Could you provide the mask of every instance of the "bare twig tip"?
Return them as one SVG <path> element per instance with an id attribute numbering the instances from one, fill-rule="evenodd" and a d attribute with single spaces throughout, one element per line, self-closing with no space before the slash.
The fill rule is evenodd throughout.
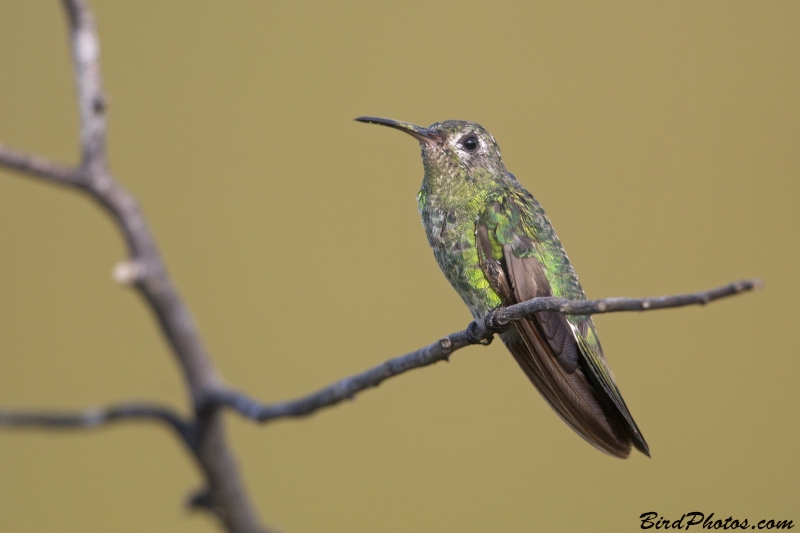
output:
<path id="1" fill-rule="evenodd" d="M 126 260 L 117 264 L 113 269 L 112 276 L 115 282 L 121 285 L 131 285 L 142 279 L 143 275 L 143 269 L 141 264 L 132 260 Z"/>
<path id="2" fill-rule="evenodd" d="M 441 339 L 440 338 L 439 343 L 441 348 L 444 353 L 449 353 L 452 347 L 452 343 L 450 339 L 447 337 L 445 337 Z"/>

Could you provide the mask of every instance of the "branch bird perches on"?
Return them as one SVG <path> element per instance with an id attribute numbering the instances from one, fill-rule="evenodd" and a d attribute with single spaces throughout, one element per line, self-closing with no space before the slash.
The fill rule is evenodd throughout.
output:
<path id="1" fill-rule="evenodd" d="M 761 288 L 760 280 L 742 280 L 711 290 L 689 294 L 649 298 L 614 298 L 586 301 L 573 301 L 550 297 L 537 298 L 504 308 L 498 308 L 490 313 L 481 321 L 473 321 L 466 329 L 451 334 L 419 350 L 391 359 L 364 372 L 342 379 L 311 394 L 294 400 L 271 404 L 262 404 L 249 398 L 244 394 L 230 390 L 216 391 L 206 400 L 215 405 L 226 405 L 245 417 L 260 422 L 266 422 L 277 418 L 300 417 L 311 414 L 318 410 L 352 398 L 359 392 L 378 385 L 387 379 L 411 370 L 449 359 L 450 355 L 457 350 L 473 344 L 487 344 L 495 333 L 503 330 L 508 324 L 541 311 L 555 311 L 576 315 L 585 315 L 627 311 L 644 311 L 705 304 L 718 299 Z"/>
<path id="2" fill-rule="evenodd" d="M 245 394 L 226 387 L 215 388 L 202 399 L 200 410 L 227 406 L 246 418 L 261 423 L 280 418 L 303 417 L 351 398 L 361 391 L 377 386 L 387 379 L 449 358 L 457 350 L 475 344 L 488 344 L 495 332 L 499 332 L 512 322 L 542 311 L 555 311 L 577 315 L 584 315 L 628 311 L 644 311 L 706 304 L 719 299 L 762 288 L 759 280 L 752 279 L 737 281 L 718 288 L 696 293 L 650 298 L 610 298 L 597 300 L 573 301 L 550 297 L 537 298 L 505 308 L 498 308 L 479 321 L 474 321 L 464 330 L 450 334 L 436 342 L 407 354 L 390 359 L 361 373 L 341 379 L 311 394 L 292 400 L 270 404 L 264 404 L 252 399 Z M 107 408 L 90 408 L 82 412 L 72 413 L 22 411 L 18 412 L 0 410 L 0 427 L 32 427 L 70 429 L 92 428 L 126 419 L 148 419 L 167 423 L 182 437 L 187 445 L 192 446 L 192 424 L 164 406 L 131 403 Z"/>

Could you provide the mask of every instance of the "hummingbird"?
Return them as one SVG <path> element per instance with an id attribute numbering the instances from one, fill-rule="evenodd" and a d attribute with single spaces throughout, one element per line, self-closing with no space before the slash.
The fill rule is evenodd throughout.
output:
<path id="1" fill-rule="evenodd" d="M 408 134 L 419 142 L 425 175 L 417 199 L 424 229 L 438 265 L 451 285 L 463 300 L 476 320 L 481 320 L 490 310 L 539 297 L 551 296 L 573 300 L 585 300 L 586 296 L 563 247 L 541 205 L 504 166 L 498 144 L 490 133 L 477 123 L 450 119 L 425 127 L 390 119 L 366 116 L 355 121 L 388 126 Z M 525 374 L 553 410 L 577 433 L 596 448 L 615 457 L 627 458 L 632 446 L 649 457 L 649 448 L 627 407 L 607 363 L 591 316 L 577 316 L 544 310 L 513 324 L 499 336 Z"/>

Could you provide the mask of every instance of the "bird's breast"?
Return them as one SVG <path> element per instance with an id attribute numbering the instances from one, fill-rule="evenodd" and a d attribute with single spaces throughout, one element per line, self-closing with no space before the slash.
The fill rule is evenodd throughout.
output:
<path id="1" fill-rule="evenodd" d="M 490 309 L 500 304 L 499 298 L 490 287 L 480 265 L 475 239 L 476 216 L 456 209 L 448 209 L 429 204 L 421 209 L 422 221 L 435 258 L 440 268 L 451 285 L 462 298 L 470 309 L 474 317 L 481 317 Z"/>

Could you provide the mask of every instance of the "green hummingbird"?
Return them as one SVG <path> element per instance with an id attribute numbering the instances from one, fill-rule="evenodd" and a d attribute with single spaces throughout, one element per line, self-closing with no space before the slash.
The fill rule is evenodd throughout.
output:
<path id="1" fill-rule="evenodd" d="M 409 134 L 420 142 L 425 177 L 418 195 L 418 204 L 427 237 L 441 270 L 469 308 L 475 319 L 482 319 L 492 308 L 511 305 L 537 297 L 552 296 L 574 300 L 586 300 L 585 294 L 563 247 L 541 205 L 504 166 L 498 145 L 492 135 L 476 123 L 454 120 L 436 123 L 427 128 L 404 122 L 376 117 L 358 117 L 356 121 L 388 126 Z M 555 412 L 578 434 L 601 451 L 620 458 L 628 457 L 632 445 L 649 457 L 649 450 L 621 395 L 605 358 L 591 316 L 566 315 L 556 312 L 540 312 L 510 326 L 500 337 L 526 375 Z"/>

